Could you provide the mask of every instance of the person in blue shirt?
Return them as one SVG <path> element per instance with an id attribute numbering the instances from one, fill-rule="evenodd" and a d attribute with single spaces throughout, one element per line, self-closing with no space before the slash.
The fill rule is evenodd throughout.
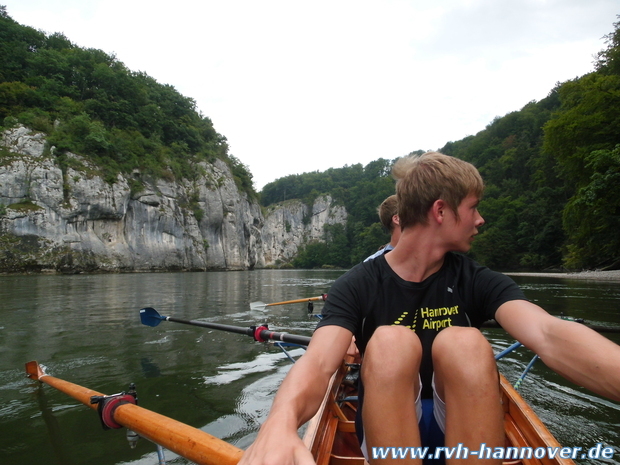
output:
<path id="1" fill-rule="evenodd" d="M 393 249 L 397 243 L 400 236 L 400 224 L 398 215 L 396 195 L 391 195 L 382 202 L 378 209 L 378 214 L 382 225 L 390 234 L 390 242 L 382 247 L 376 252 L 365 259 L 364 262 L 375 258 Z"/>

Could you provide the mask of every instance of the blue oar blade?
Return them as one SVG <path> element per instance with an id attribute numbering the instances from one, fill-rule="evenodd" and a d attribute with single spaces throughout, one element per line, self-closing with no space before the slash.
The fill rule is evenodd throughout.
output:
<path id="1" fill-rule="evenodd" d="M 155 327 L 162 321 L 167 318 L 161 316 L 154 308 L 144 308 L 140 310 L 140 315 L 141 323 L 148 326 Z"/>

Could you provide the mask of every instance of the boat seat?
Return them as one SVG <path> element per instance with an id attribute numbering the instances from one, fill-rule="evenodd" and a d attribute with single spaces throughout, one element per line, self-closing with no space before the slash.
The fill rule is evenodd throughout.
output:
<path id="1" fill-rule="evenodd" d="M 329 465 L 368 465 L 368 462 L 362 457 L 344 457 L 333 455 L 331 455 Z"/>
<path id="2" fill-rule="evenodd" d="M 339 431 L 347 433 L 355 433 L 356 429 L 355 428 L 355 422 L 351 420 L 345 420 L 347 421 L 340 420 L 338 421 L 337 430 Z"/>

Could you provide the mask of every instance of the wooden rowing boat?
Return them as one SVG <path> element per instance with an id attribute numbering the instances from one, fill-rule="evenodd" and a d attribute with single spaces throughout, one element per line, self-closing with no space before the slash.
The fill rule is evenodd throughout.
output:
<path id="1" fill-rule="evenodd" d="M 318 465 L 361 465 L 366 463 L 361 452 L 355 430 L 354 420 L 356 412 L 355 401 L 347 400 L 355 397 L 357 393 L 354 384 L 345 381 L 351 365 L 344 363 L 332 378 L 328 389 L 318 412 L 309 423 L 304 436 L 304 442 L 311 451 Z M 504 377 L 500 373 L 500 380 L 504 413 L 504 425 L 506 437 L 506 446 L 510 447 L 552 450 L 559 451 L 561 446 L 530 407 Z M 545 457 L 538 459 L 534 455 L 524 454 L 523 459 L 505 461 L 505 465 L 574 465 L 574 460 L 562 458 L 556 453 L 554 458 Z"/>
<path id="2" fill-rule="evenodd" d="M 356 395 L 355 386 L 343 382 L 349 369 L 345 363 L 332 379 L 319 411 L 310 422 L 303 440 L 311 451 L 318 465 L 352 465 L 364 463 L 355 432 L 354 420 L 356 412 L 355 402 L 342 400 Z M 512 465 L 574 465 L 574 461 L 560 455 L 577 451 L 570 448 L 562 448 L 534 412 L 504 377 L 500 375 L 500 380 L 504 412 L 504 425 L 506 440 L 506 447 L 548 451 L 543 457 L 523 455 L 522 459 L 503 462 Z M 155 326 L 162 321 L 169 321 L 224 330 L 253 336 L 256 341 L 277 340 L 307 346 L 311 338 L 272 332 L 263 326 L 251 330 L 224 325 L 218 325 L 192 320 L 180 320 L 175 318 L 162 316 L 154 309 L 147 308 L 140 311 L 142 323 L 148 326 Z M 599 332 L 618 332 L 620 328 L 610 328 L 586 325 Z M 498 358 L 522 344 L 517 342 L 495 357 Z M 486 322 L 483 327 L 497 327 L 497 322 Z M 523 374 L 527 373 L 535 358 Z M 256 305 L 268 305 L 257 301 Z M 288 301 L 272 304 L 291 303 Z"/>
<path id="3" fill-rule="evenodd" d="M 235 465 L 240 459 L 243 451 L 202 431 L 146 409 L 127 401 L 127 394 L 117 399 L 114 405 L 110 404 L 109 414 L 101 414 L 103 423 L 110 422 L 112 427 L 125 427 L 150 440 L 200 465 Z M 362 465 L 366 463 L 361 452 L 355 430 L 354 420 L 356 412 L 356 385 L 349 378 L 351 364 L 344 363 L 333 376 L 318 412 L 309 423 L 303 440 L 312 453 L 318 465 Z M 506 436 L 506 446 L 511 447 L 553 450 L 559 450 L 561 446 L 533 411 L 502 375 L 500 376 L 504 414 L 504 424 Z M 26 364 L 26 372 L 31 379 L 43 382 L 74 398 L 90 408 L 97 409 L 97 405 L 93 403 L 93 397 L 114 398 L 75 384 L 47 375 L 35 361 Z M 538 459 L 534 456 L 503 462 L 507 465 L 574 465 L 573 460 L 561 458 L 558 454 L 553 458 L 546 457 Z"/>

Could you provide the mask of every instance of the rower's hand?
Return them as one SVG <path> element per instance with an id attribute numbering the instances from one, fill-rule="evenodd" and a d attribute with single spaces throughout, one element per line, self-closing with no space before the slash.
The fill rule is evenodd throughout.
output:
<path id="1" fill-rule="evenodd" d="M 316 465 L 312 455 L 298 435 L 296 431 L 294 433 L 270 432 L 261 430 L 255 441 L 244 453 L 241 460 L 238 465 Z"/>

